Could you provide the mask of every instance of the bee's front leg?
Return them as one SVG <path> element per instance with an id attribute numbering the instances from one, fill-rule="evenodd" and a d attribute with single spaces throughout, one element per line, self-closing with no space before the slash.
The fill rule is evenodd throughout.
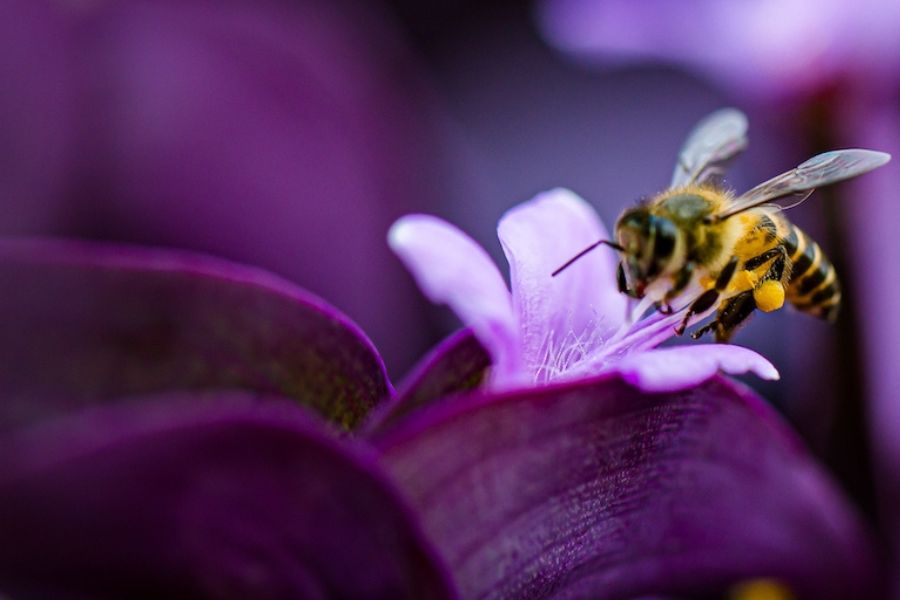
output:
<path id="1" fill-rule="evenodd" d="M 679 336 L 683 334 L 688 325 L 691 318 L 696 314 L 702 313 L 714 305 L 717 301 L 720 294 L 719 290 L 712 288 L 703 293 L 691 303 L 685 316 L 679 325 L 675 329 L 675 333 Z"/>
<path id="2" fill-rule="evenodd" d="M 668 290 L 662 300 L 656 304 L 656 309 L 661 313 L 665 315 L 670 315 L 674 313 L 674 309 L 671 305 L 671 301 L 677 297 L 688 285 L 692 279 L 695 269 L 695 265 L 693 261 L 688 261 L 680 271 L 676 275 L 672 288 Z"/>
<path id="3" fill-rule="evenodd" d="M 619 262 L 617 269 L 617 281 L 618 291 L 623 294 L 627 295 L 634 298 L 637 296 L 632 289 L 631 291 L 628 287 L 623 263 Z"/>

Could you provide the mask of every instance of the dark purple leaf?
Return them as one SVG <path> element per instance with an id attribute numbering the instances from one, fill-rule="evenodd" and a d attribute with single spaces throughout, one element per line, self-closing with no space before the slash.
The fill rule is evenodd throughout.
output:
<path id="1" fill-rule="evenodd" d="M 490 357 L 475 337 L 471 330 L 466 328 L 450 336 L 433 349 L 413 370 L 401 384 L 395 397 L 380 407 L 366 427 L 369 433 L 382 432 L 417 410 L 452 395 L 472 390 L 483 381 L 490 363 Z"/>
<path id="2" fill-rule="evenodd" d="M 234 395 L 202 398 L 198 396 L 145 398 L 141 404 L 98 407 L 18 431 L 2 441 L 0 472 L 0 589 L 14 597 L 297 598 L 445 598 L 453 596 L 445 575 L 417 523 L 367 453 L 336 441 L 324 428 L 288 402 Z"/>
<path id="3" fill-rule="evenodd" d="M 380 439 L 384 462 L 424 517 L 426 529 L 446 557 L 466 598 L 536 598 L 559 597 L 625 598 L 648 594 L 688 595 L 719 592 L 737 581 L 764 576 L 784 580 L 799 597 L 824 598 L 864 597 L 872 582 L 870 547 L 855 513 L 796 439 L 758 398 L 720 378 L 693 390 L 674 394 L 644 395 L 618 379 L 608 378 L 503 395 L 476 394 L 416 415 Z"/>
<path id="4" fill-rule="evenodd" d="M 290 397 L 349 429 L 353 426 L 390 391 L 382 361 L 361 330 L 322 301 L 265 272 L 189 253 L 68 242 L 0 241 L 0 395 L 4 404 L 0 417 L 0 429 L 43 418 L 50 413 L 125 395 L 172 390 L 237 388 Z"/>

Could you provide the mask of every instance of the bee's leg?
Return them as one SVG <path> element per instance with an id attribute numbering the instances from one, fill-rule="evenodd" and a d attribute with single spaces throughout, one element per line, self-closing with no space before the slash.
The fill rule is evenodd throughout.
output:
<path id="1" fill-rule="evenodd" d="M 676 335 L 682 335 L 687 327 L 690 320 L 694 315 L 705 311 L 716 303 L 720 294 L 719 290 L 712 288 L 703 293 L 691 303 L 682 321 L 675 329 Z"/>
<path id="2" fill-rule="evenodd" d="M 617 279 L 618 291 L 629 296 L 630 297 L 635 298 L 637 297 L 633 290 L 628 290 L 627 283 L 623 264 L 620 262 L 617 269 Z"/>
<path id="3" fill-rule="evenodd" d="M 715 320 L 692 334 L 693 339 L 697 339 L 709 331 L 715 331 L 716 342 L 727 342 L 741 325 L 748 319 L 755 309 L 760 308 L 765 311 L 767 306 L 761 306 L 757 301 L 757 297 L 766 282 L 777 282 L 782 286 L 789 277 L 790 271 L 787 266 L 789 259 L 785 246 L 780 245 L 744 262 L 744 269 L 753 271 L 768 262 L 773 261 L 754 289 L 745 291 L 726 301 Z M 766 299 L 771 299 L 767 293 Z"/>
<path id="4" fill-rule="evenodd" d="M 704 292 L 696 299 L 691 303 L 685 316 L 680 324 L 675 329 L 676 335 L 683 335 L 684 332 L 691 318 L 696 314 L 704 312 L 716 303 L 721 293 L 726 290 L 734 275 L 738 264 L 738 258 L 733 256 L 716 278 L 714 287 Z"/>
<path id="5" fill-rule="evenodd" d="M 757 307 L 752 290 L 747 290 L 727 300 L 724 304 L 715 320 L 693 333 L 692 338 L 697 339 L 709 331 L 715 331 L 716 341 L 721 343 L 728 342 L 736 331 L 749 317 Z"/>
<path id="6" fill-rule="evenodd" d="M 716 319 L 698 329 L 691 334 L 691 338 L 695 340 L 699 339 L 708 332 L 715 330 L 718 331 L 719 325 L 718 319 Z"/>
<path id="7" fill-rule="evenodd" d="M 785 298 L 785 289 L 790 276 L 789 257 L 786 249 L 782 244 L 748 261 L 744 264 L 748 269 L 757 268 L 762 265 L 768 260 L 772 261 L 765 273 L 756 285 L 753 291 L 757 307 L 766 312 L 777 310 L 783 306 Z"/>
<path id="8" fill-rule="evenodd" d="M 728 305 L 723 308 L 722 315 L 718 318 L 719 324 L 716 333 L 716 341 L 720 343 L 727 343 L 740 326 L 748 319 L 757 307 L 752 290 L 739 294 L 731 299 Z"/>
<path id="9" fill-rule="evenodd" d="M 786 256 L 786 249 L 781 244 L 747 260 L 744 264 L 744 269 L 752 271 L 758 268 L 767 262 L 779 256 Z"/>
<path id="10" fill-rule="evenodd" d="M 688 261 L 676 276 L 673 286 L 669 291 L 667 291 L 664 297 L 656 306 L 657 310 L 663 314 L 670 315 L 675 312 L 670 303 L 676 297 L 685 289 L 690 282 L 694 272 L 695 266 L 692 261 Z"/>
<path id="11" fill-rule="evenodd" d="M 789 262 L 789 258 L 787 250 L 782 244 L 770 251 L 775 253 L 775 259 L 771 264 L 769 269 L 762 280 L 773 280 L 786 283 L 790 275 L 790 270 L 787 266 Z"/>

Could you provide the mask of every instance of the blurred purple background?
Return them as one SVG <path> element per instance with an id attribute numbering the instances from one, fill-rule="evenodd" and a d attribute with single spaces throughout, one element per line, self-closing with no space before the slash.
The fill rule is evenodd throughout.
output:
<path id="1" fill-rule="evenodd" d="M 609 226 L 623 207 L 666 186 L 678 147 L 696 120 L 722 105 L 735 105 L 751 115 L 751 148 L 736 164 L 727 181 L 742 190 L 791 167 L 827 146 L 869 145 L 881 149 L 896 149 L 897 121 L 897 10 L 889 3 L 865 2 L 849 15 L 837 3 L 763 2 L 731 11 L 711 2 L 595 2 L 571 0 L 543 2 L 280 0 L 94 1 L 3 0 L 0 29 L 0 235 L 56 234 L 197 249 L 274 271 L 325 298 L 361 324 L 382 352 L 395 382 L 429 346 L 458 325 L 447 311 L 428 306 L 384 243 L 388 225 L 406 211 L 434 212 L 460 225 L 503 262 L 494 227 L 502 211 L 550 187 L 568 186 L 594 204 Z M 766 355 L 784 374 L 781 383 L 750 383 L 783 410 L 820 454 L 827 456 L 859 498 L 868 494 L 864 407 L 891 405 L 898 316 L 888 314 L 898 299 L 898 212 L 887 198 L 854 203 L 850 190 L 882 195 L 897 175 L 897 159 L 880 176 L 818 197 L 791 214 L 842 267 L 849 309 L 836 328 L 788 311 L 757 317 L 735 340 Z M 894 131 L 872 126 L 866 115 L 877 113 Z"/>

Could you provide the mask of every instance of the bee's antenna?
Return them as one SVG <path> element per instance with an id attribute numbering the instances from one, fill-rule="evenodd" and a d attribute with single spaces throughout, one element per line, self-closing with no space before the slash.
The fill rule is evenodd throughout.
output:
<path id="1" fill-rule="evenodd" d="M 606 245 L 620 252 L 625 252 L 625 249 L 620 245 L 608 240 L 600 240 L 581 251 L 561 266 L 551 273 L 551 277 L 555 277 L 582 257 L 601 245 Z"/>

